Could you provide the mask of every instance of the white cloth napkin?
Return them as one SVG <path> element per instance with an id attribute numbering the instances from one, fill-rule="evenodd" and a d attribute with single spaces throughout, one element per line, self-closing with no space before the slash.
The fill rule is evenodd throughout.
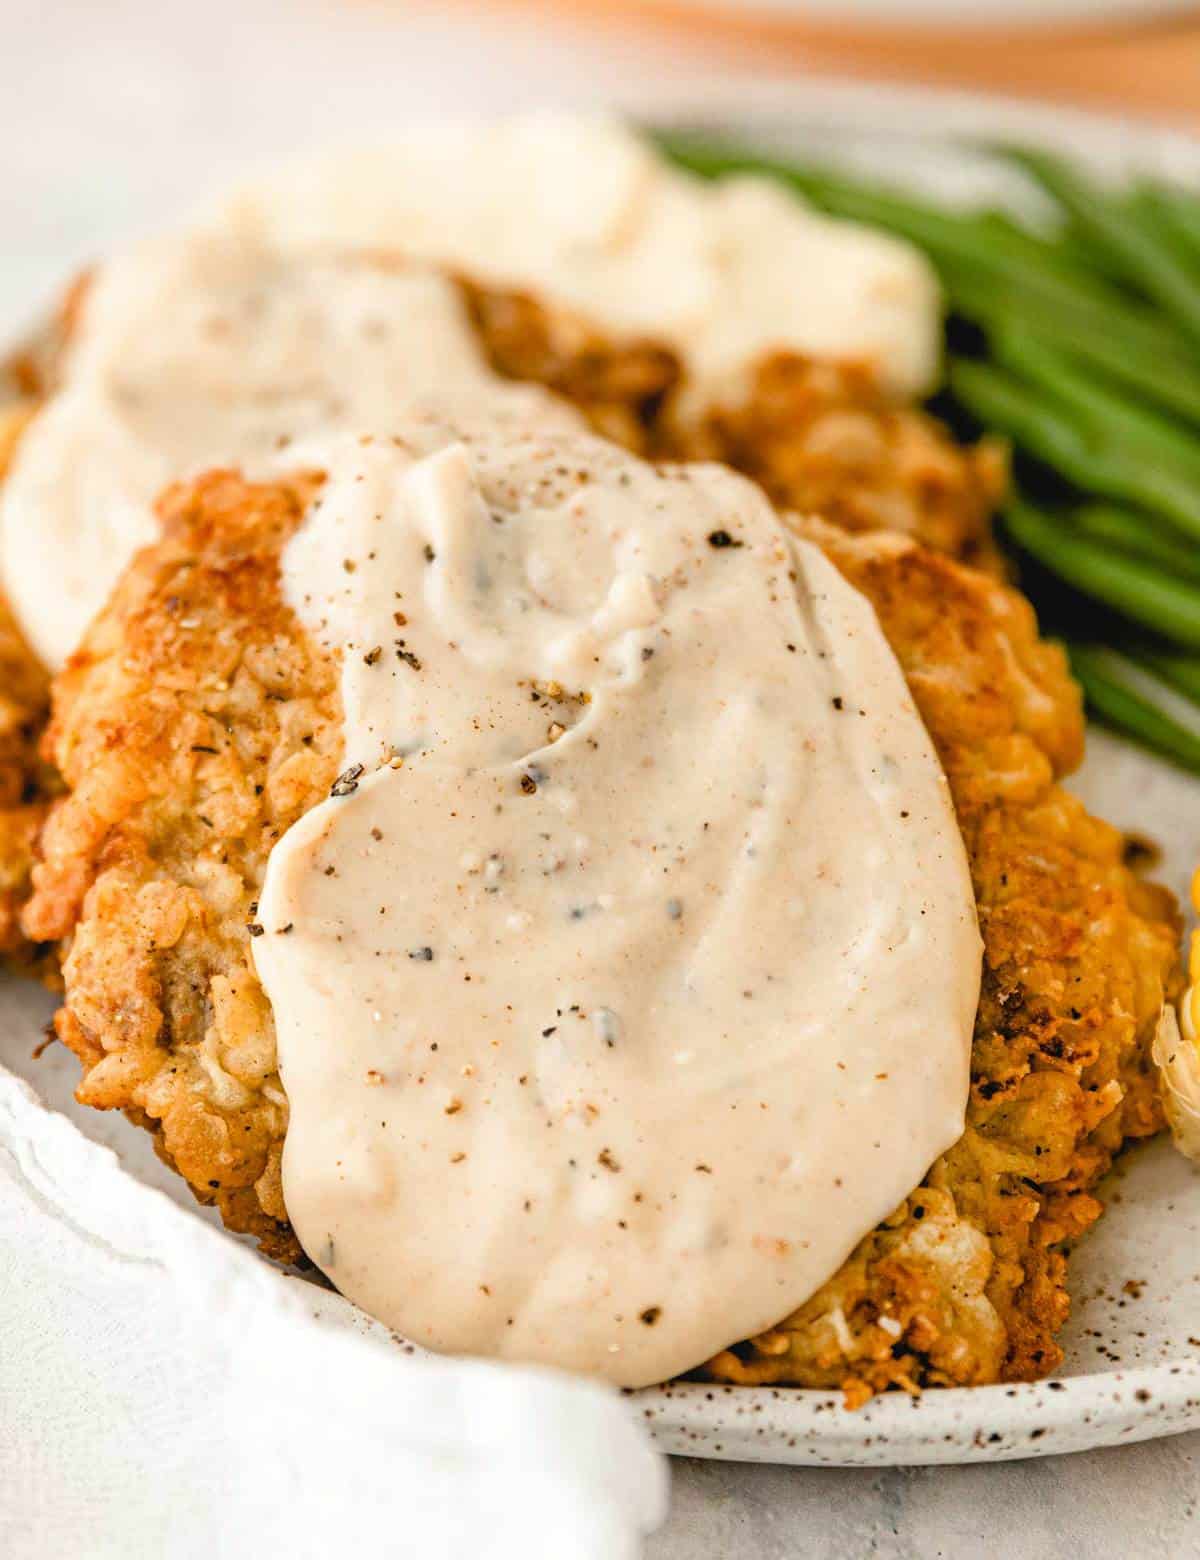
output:
<path id="1" fill-rule="evenodd" d="M 7 1560 L 269 1557 L 411 1556 L 416 1560 L 621 1560 L 641 1554 L 641 1537 L 661 1521 L 666 1503 L 666 1469 L 616 1393 L 554 1372 L 413 1357 L 397 1343 L 357 1331 L 353 1309 L 302 1280 L 284 1278 L 242 1244 L 209 1227 L 121 1169 L 115 1157 L 41 1102 L 26 1084 L 0 1068 L 0 1554 Z"/>

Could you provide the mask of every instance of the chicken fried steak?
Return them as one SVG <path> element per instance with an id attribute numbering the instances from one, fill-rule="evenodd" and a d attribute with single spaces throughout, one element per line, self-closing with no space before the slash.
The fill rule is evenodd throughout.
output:
<path id="1" fill-rule="evenodd" d="M 855 1401 L 887 1387 L 979 1383 L 1046 1375 L 1061 1358 L 1054 1336 L 1067 1315 L 1066 1249 L 1102 1211 L 1093 1189 L 1123 1143 L 1161 1126 L 1149 1047 L 1163 1002 L 1178 986 L 1176 911 L 1170 897 L 1125 870 L 1118 832 L 1092 817 L 1057 783 L 1082 756 L 1080 698 L 1058 649 L 1039 641 L 1030 605 L 1004 585 L 895 535 L 849 536 L 819 522 L 796 522 L 873 605 L 945 767 L 971 866 L 985 951 L 966 1132 L 919 1186 L 802 1308 L 766 1333 L 721 1354 L 705 1368 L 718 1380 L 844 1387 Z M 339 768 L 341 727 L 337 669 L 309 638 L 280 596 L 279 558 L 320 479 L 253 485 L 228 471 L 172 488 L 161 501 L 162 540 L 139 555 L 57 686 L 47 748 L 70 788 L 49 818 L 25 929 L 34 938 L 64 942 L 66 992 L 56 1031 L 83 1064 L 80 1099 L 101 1108 L 121 1108 L 154 1133 L 157 1150 L 235 1230 L 252 1232 L 275 1258 L 300 1257 L 283 1198 L 279 1164 L 289 1111 L 276 1069 L 273 1022 L 249 953 L 266 859 L 276 839 L 328 792 Z"/>

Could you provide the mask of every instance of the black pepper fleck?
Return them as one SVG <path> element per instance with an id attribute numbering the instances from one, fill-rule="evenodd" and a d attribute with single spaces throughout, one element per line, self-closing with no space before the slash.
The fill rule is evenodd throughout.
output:
<path id="1" fill-rule="evenodd" d="M 330 796 L 339 797 L 351 794 L 357 789 L 359 777 L 363 774 L 364 766 L 360 763 L 350 766 L 336 778 L 331 788 Z"/>

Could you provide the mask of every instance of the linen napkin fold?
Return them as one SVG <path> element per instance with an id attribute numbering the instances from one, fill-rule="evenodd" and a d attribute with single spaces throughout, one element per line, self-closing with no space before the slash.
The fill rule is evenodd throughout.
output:
<path id="1" fill-rule="evenodd" d="M 45 1106 L 25 1083 L 0 1068 L 0 1553 L 8 1560 L 252 1557 L 410 1556 L 417 1560 L 632 1560 L 666 1509 L 666 1469 L 617 1393 L 553 1371 L 416 1357 L 340 1299 L 274 1270 L 245 1245 L 207 1225 L 122 1170 L 115 1156 Z"/>

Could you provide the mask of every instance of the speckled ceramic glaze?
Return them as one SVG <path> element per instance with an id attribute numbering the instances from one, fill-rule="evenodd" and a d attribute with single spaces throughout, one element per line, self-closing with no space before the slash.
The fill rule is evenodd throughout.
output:
<path id="1" fill-rule="evenodd" d="M 1072 1269 L 1073 1315 L 1064 1337 L 1066 1362 L 1059 1378 L 1048 1382 L 880 1397 L 852 1414 L 835 1393 L 679 1384 L 629 1395 L 629 1404 L 665 1450 L 695 1457 L 846 1466 L 979 1461 L 1067 1452 L 1200 1428 L 1200 1177 L 1162 1140 L 1127 1157 L 1103 1191 L 1110 1210 L 1076 1256 Z M 1116 174 L 1141 166 L 1200 184 L 1200 141 L 1117 123 L 953 95 L 778 83 L 754 88 L 752 118 L 744 90 L 728 101 L 709 94 L 699 110 L 692 98 L 667 114 L 660 90 L 653 105 L 659 116 L 732 128 L 780 149 L 817 149 L 936 190 L 945 199 L 1029 199 L 1013 176 L 970 153 L 968 139 L 1009 136 L 1061 145 Z M 1118 824 L 1152 837 L 1164 852 L 1158 871 L 1181 896 L 1200 857 L 1200 784 L 1111 738 L 1094 732 L 1088 764 L 1073 785 L 1091 806 Z M 148 1139 L 120 1118 L 83 1110 L 71 1098 L 78 1065 L 58 1046 L 34 1063 L 29 1053 L 50 1001 L 26 984 L 0 982 L 0 1062 L 30 1080 L 46 1100 L 72 1118 L 86 1135 L 117 1148 L 125 1168 L 204 1219 L 182 1183 L 155 1160 Z M 311 1309 L 331 1326 L 382 1334 L 384 1330 L 335 1294 L 312 1286 Z"/>
<path id="2" fill-rule="evenodd" d="M 1044 1382 L 881 1396 L 854 1413 L 843 1409 L 839 1394 L 681 1384 L 636 1395 L 633 1399 L 659 1443 L 669 1452 L 741 1460 L 843 1465 L 985 1461 L 1077 1451 L 1200 1427 L 1200 1182 L 1195 1173 L 1163 1142 L 1137 1154 L 1108 1186 L 1110 1212 L 1078 1255 L 1073 1272 L 1074 1314 L 1067 1335 L 1067 1361 L 1060 1377 Z"/>

